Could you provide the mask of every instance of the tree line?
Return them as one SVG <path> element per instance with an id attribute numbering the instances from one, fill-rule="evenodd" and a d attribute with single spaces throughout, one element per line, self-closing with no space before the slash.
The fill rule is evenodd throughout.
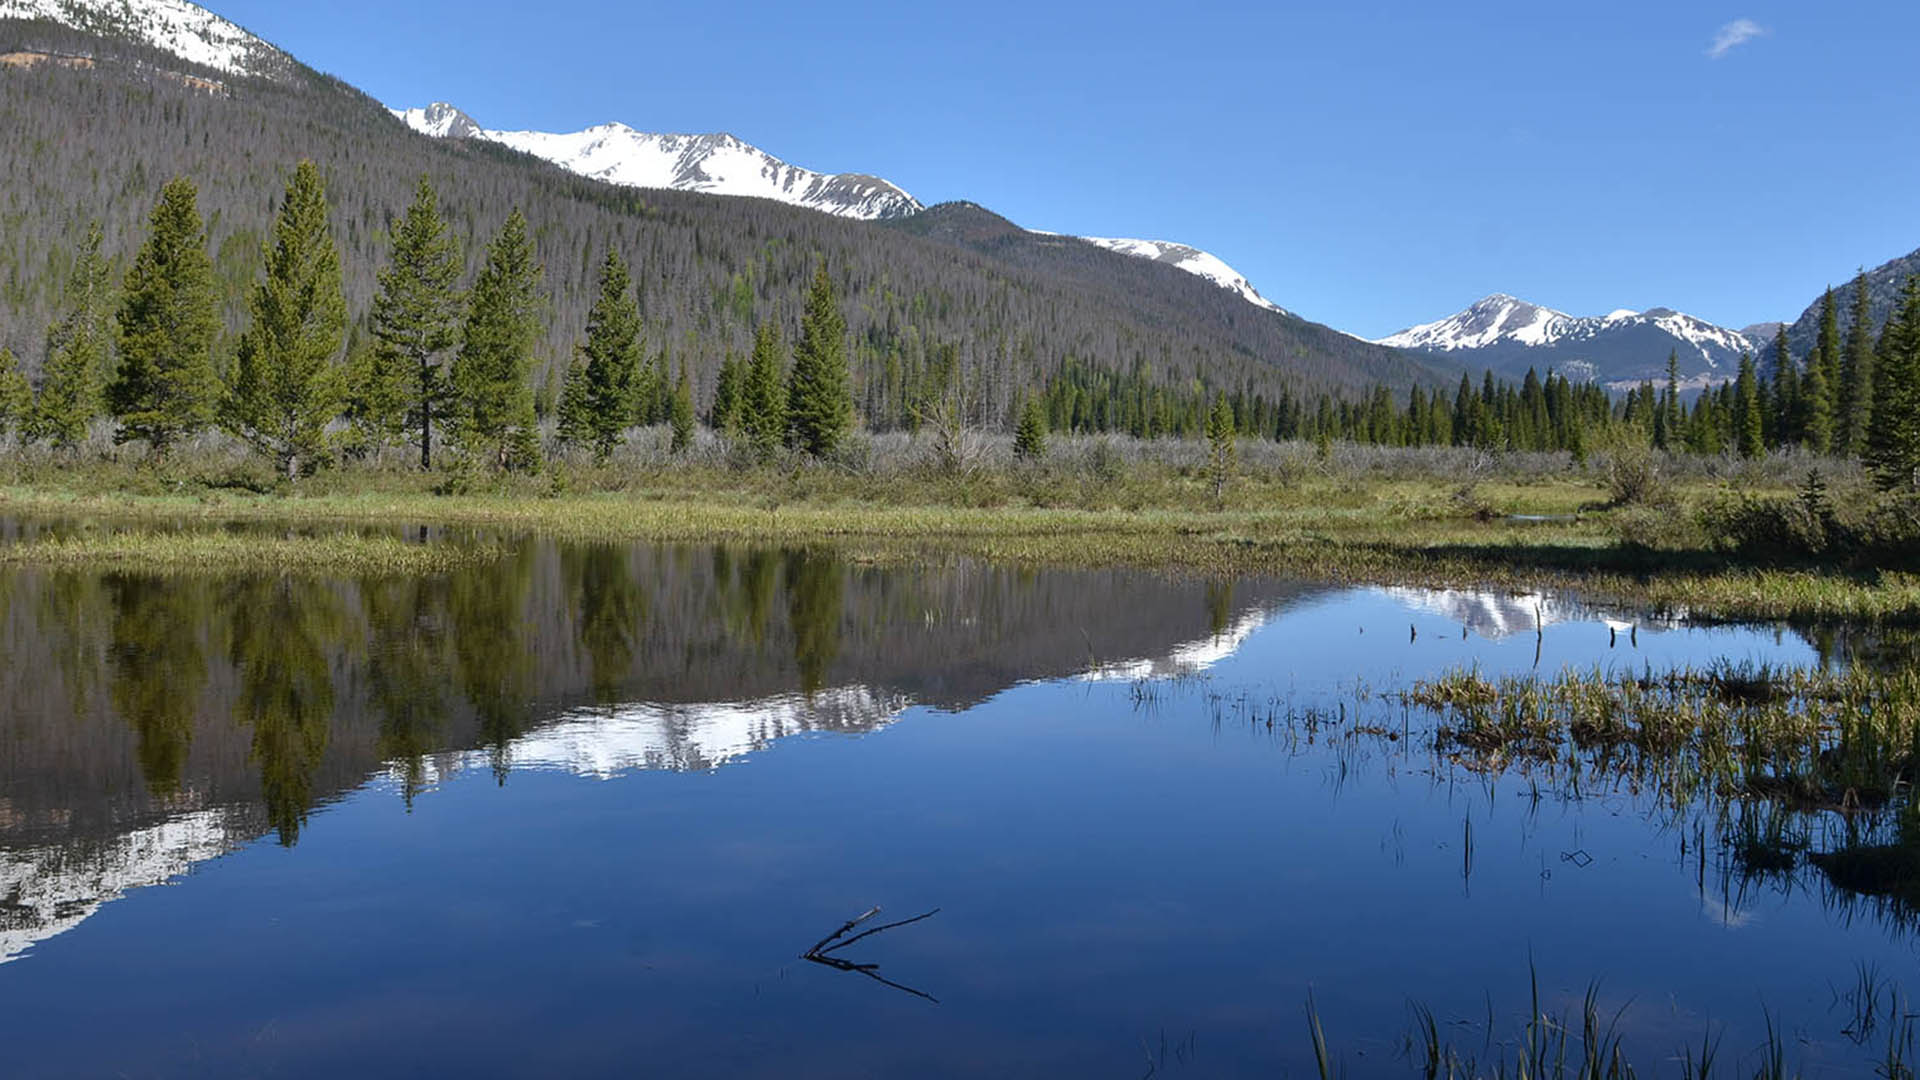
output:
<path id="1" fill-rule="evenodd" d="M 418 448 L 421 468 L 432 469 L 437 437 L 504 469 L 534 468 L 542 454 L 531 365 L 544 328 L 543 268 L 524 216 L 515 209 L 489 244 L 477 276 L 462 290 L 463 257 L 430 182 L 422 177 L 410 207 L 391 226 L 391 260 L 379 271 L 363 344 L 347 350 L 348 312 L 323 178 L 312 160 L 302 160 L 289 181 L 263 252 L 264 271 L 249 293 L 247 322 L 227 364 L 220 364 L 216 286 L 196 186 L 181 176 L 164 185 L 116 298 L 97 226 L 88 231 L 68 276 L 59 318 L 50 329 L 41 383 L 36 392 L 11 352 L 0 348 L 0 425 L 69 450 L 84 440 L 97 416 L 112 417 L 115 443 L 142 442 L 158 457 L 208 428 L 222 428 L 271 460 L 280 474 L 295 480 L 341 451 L 359 456 L 406 443 Z M 813 456 L 831 455 L 853 426 L 845 319 L 824 261 L 815 272 L 792 359 L 773 320 L 762 322 L 751 363 L 723 371 L 724 395 L 714 418 L 769 455 L 784 445 Z M 606 461 L 631 426 L 670 421 L 676 450 L 689 445 L 696 421 L 690 372 L 683 365 L 674 376 L 643 353 L 638 297 L 625 259 L 610 247 L 600 267 L 597 296 L 558 402 L 557 437 Z"/>
<path id="2" fill-rule="evenodd" d="M 465 253 L 432 183 L 422 176 L 407 210 L 390 223 L 386 259 L 364 318 L 350 318 L 325 182 L 311 159 L 295 167 L 263 242 L 260 274 L 248 289 L 245 323 L 231 347 L 223 347 L 215 268 L 194 182 L 179 176 L 163 186 L 140 245 L 116 289 L 96 225 L 74 252 L 36 390 L 13 355 L 0 348 L 0 426 L 72 449 L 101 414 L 113 418 L 116 443 L 140 441 L 161 457 L 182 440 L 216 426 L 254 448 L 291 480 L 329 461 L 410 444 L 427 470 L 446 442 L 500 470 L 533 469 L 543 457 L 542 421 L 551 417 L 556 440 L 606 462 L 634 426 L 669 425 L 673 450 L 690 447 L 702 420 L 763 461 L 785 448 L 816 457 L 833 455 L 856 425 L 856 399 L 873 409 L 873 375 L 862 393 L 850 367 L 848 325 L 825 261 L 817 261 L 793 342 L 774 315 L 758 319 L 749 355 L 723 358 L 704 411 L 691 364 L 644 348 L 641 294 L 626 258 L 608 245 L 575 355 L 544 384 L 534 374 L 551 302 L 533 232 L 519 209 L 509 213 L 464 289 Z M 961 422 L 1018 431 L 1021 456 L 1036 457 L 1049 432 L 1124 432 L 1140 437 L 1239 437 L 1572 452 L 1634 439 L 1666 451 L 1753 456 L 1787 446 L 1865 459 L 1885 487 L 1920 486 L 1920 427 L 1907 421 L 1920 402 L 1920 278 L 1877 339 L 1861 287 L 1845 335 L 1829 290 L 1817 342 L 1803 365 L 1791 355 L 1784 328 L 1776 339 L 1770 379 L 1744 356 L 1737 377 L 1685 401 L 1673 355 L 1663 389 L 1646 382 L 1622 395 L 1550 371 L 1512 383 L 1463 375 L 1452 395 L 1416 383 L 1401 399 L 1384 384 L 1357 398 L 1210 385 L 1201 375 L 1169 382 L 1138 358 L 1126 372 L 1070 356 L 1005 404 L 969 409 Z M 915 428 L 931 403 L 981 378 L 950 349 L 935 351 L 900 419 Z"/>

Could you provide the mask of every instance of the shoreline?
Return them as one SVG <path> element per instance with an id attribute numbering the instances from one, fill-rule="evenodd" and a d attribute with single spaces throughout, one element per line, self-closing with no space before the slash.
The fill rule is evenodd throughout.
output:
<path id="1" fill-rule="evenodd" d="M 1448 505 L 1437 484 L 1380 481 L 1353 492 L 1352 485 L 1301 485 L 1250 493 L 1217 511 L 1169 504 L 1131 509 L 888 502 L 830 491 L 777 502 L 742 484 L 698 490 L 690 483 L 602 492 L 438 495 L 420 491 L 321 491 L 260 495 L 207 490 L 179 494 L 89 493 L 44 486 L 0 486 L 0 513 L 25 520 L 80 522 L 82 536 L 29 540 L 0 551 L 0 564 L 180 572 L 273 572 L 350 575 L 435 573 L 500 554 L 499 544 L 440 541 L 422 544 L 343 530 L 426 526 L 478 529 L 572 541 L 831 546 L 853 561 L 880 565 L 955 556 L 1030 567 L 1113 567 L 1214 576 L 1266 574 L 1357 584 L 1551 591 L 1701 620 L 1857 621 L 1883 625 L 1920 625 L 1920 575 L 1740 566 L 1709 552 L 1626 547 L 1615 538 L 1609 512 L 1580 513 L 1592 485 L 1559 482 L 1487 485 L 1488 512 L 1470 516 Z M 233 524 L 339 529 L 335 535 L 271 537 L 224 531 Z M 1565 515 L 1547 522 L 1510 520 L 1523 512 Z"/>

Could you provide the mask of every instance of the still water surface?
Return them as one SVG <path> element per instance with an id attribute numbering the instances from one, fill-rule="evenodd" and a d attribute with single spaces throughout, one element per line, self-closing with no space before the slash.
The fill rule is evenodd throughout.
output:
<path id="1" fill-rule="evenodd" d="M 1809 1074 L 1870 1076 L 1877 1047 L 1855 1045 L 1841 994 L 1864 966 L 1915 987 L 1916 942 L 1904 920 L 1811 881 L 1741 885 L 1710 822 L 1619 781 L 1551 787 L 1439 758 L 1395 693 L 1413 679 L 1472 664 L 1489 673 L 1718 662 L 1839 663 L 1869 645 L 1768 627 L 1689 628 L 1544 597 L 1198 580 L 1130 572 L 1027 572 L 966 563 L 900 570 L 851 565 L 829 553 L 534 543 L 500 563 L 423 581 L 206 580 L 15 572 L 0 579 L 0 1036 L 6 1076 L 1198 1076 L 1311 1074 L 1304 1003 L 1311 990 L 1330 1039 L 1354 1075 L 1404 1075 L 1410 997 L 1491 1059 L 1525 1007 L 1530 962 L 1551 1005 L 1577 999 L 1595 979 L 1648 1072 L 1673 1071 L 1672 1052 L 1712 1030 L 1730 1059 L 1752 1052 L 1772 1011 Z M 872 925 L 939 911 L 831 954 L 878 977 L 801 960 L 813 942 L 877 905 Z"/>

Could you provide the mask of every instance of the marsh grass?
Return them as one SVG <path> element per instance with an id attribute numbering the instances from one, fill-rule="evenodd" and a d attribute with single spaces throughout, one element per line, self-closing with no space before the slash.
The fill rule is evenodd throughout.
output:
<path id="1" fill-rule="evenodd" d="M 146 573 L 265 573 L 357 577 L 434 575 L 499 557 L 504 550 L 500 545 L 449 542 L 412 543 L 393 536 L 340 532 L 322 536 L 264 535 L 258 532 L 135 529 L 97 530 L 35 538 L 0 547 L 0 565 L 31 566 L 57 569 L 130 570 Z"/>

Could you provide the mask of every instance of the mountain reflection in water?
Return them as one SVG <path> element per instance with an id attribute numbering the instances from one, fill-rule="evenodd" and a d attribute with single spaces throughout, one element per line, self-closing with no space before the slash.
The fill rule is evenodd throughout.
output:
<path id="1" fill-rule="evenodd" d="M 915 703 L 957 711 L 1024 680 L 1188 669 L 1237 644 L 1275 609 L 1323 589 L 1283 582 L 1198 586 L 1134 573 L 1008 571 L 969 563 L 907 571 L 852 567 L 828 552 L 636 547 L 533 542 L 503 562 L 425 579 L 350 581 L 168 578 L 16 571 L 0 576 L 6 712 L 0 735 L 0 963 L 77 924 L 105 902 L 133 888 L 163 883 L 266 832 L 294 846 L 313 809 L 387 775 L 407 800 L 461 770 L 555 769 L 603 779 L 636 769 L 709 770 L 802 732 L 872 732 Z"/>

